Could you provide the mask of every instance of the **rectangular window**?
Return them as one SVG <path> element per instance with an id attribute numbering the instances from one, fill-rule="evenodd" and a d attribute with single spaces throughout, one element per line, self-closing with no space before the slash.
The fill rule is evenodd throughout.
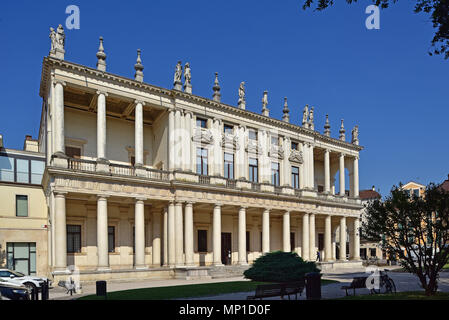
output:
<path id="1" fill-rule="evenodd" d="M 248 231 L 246 231 L 246 251 L 249 252 L 250 252 L 250 232 Z"/>
<path id="2" fill-rule="evenodd" d="M 8 269 L 20 272 L 26 275 L 36 275 L 36 243 L 26 243 L 18 242 L 16 243 L 7 243 L 7 258 L 6 265 Z M 10 277 L 10 272 L 8 271 L 0 271 L 0 277 Z"/>
<path id="3" fill-rule="evenodd" d="M 295 234 L 296 233 L 292 232 L 290 234 L 290 244 L 292 253 L 294 251 L 296 246 L 295 243 Z"/>
<path id="4" fill-rule="evenodd" d="M 272 181 L 271 181 L 273 185 L 278 186 L 280 185 L 280 167 L 279 163 L 275 162 L 272 162 L 271 168 L 272 176 Z"/>
<path id="5" fill-rule="evenodd" d="M 225 124 L 224 125 L 224 133 L 227 133 L 232 134 L 233 132 L 233 126 Z"/>
<path id="6" fill-rule="evenodd" d="M 418 189 L 413 189 L 413 195 L 417 197 L 421 196 L 420 195 L 420 190 Z"/>
<path id="7" fill-rule="evenodd" d="M 16 182 L 23 183 L 29 183 L 29 160 L 20 159 L 16 159 L 17 171 L 17 175 Z"/>
<path id="8" fill-rule="evenodd" d="M 318 236 L 318 250 L 320 251 L 324 250 L 324 235 L 323 233 L 319 233 Z"/>
<path id="9" fill-rule="evenodd" d="M 258 160 L 255 158 L 249 158 L 249 180 L 252 182 L 258 182 Z"/>
<path id="10" fill-rule="evenodd" d="M 81 252 L 81 225 L 67 225 L 67 253 L 77 253 Z"/>
<path id="11" fill-rule="evenodd" d="M 108 226 L 108 252 L 115 252 L 115 227 L 113 226 Z"/>
<path id="12" fill-rule="evenodd" d="M 28 196 L 26 195 L 16 195 L 16 216 L 19 217 L 27 217 L 28 215 Z"/>
<path id="13" fill-rule="evenodd" d="M 274 136 L 272 136 L 271 139 L 271 144 L 275 146 L 279 146 L 279 138 Z"/>
<path id="14" fill-rule="evenodd" d="M 376 249 L 374 248 L 370 248 L 370 256 L 373 257 L 377 257 Z"/>
<path id="15" fill-rule="evenodd" d="M 250 140 L 257 140 L 257 132 L 254 130 L 249 130 L 248 136 Z"/>
<path id="16" fill-rule="evenodd" d="M 324 191 L 324 186 L 320 185 L 318 185 L 317 188 L 319 193 L 323 193 Z"/>
<path id="17" fill-rule="evenodd" d="M 196 122 L 197 127 L 203 128 L 207 128 L 207 121 L 206 119 L 198 118 L 197 117 Z"/>
<path id="18" fill-rule="evenodd" d="M 228 179 L 234 179 L 234 154 L 226 153 L 224 153 L 224 177 Z"/>
<path id="19" fill-rule="evenodd" d="M 296 189 L 299 189 L 299 167 L 292 166 L 291 168 L 292 174 L 292 187 Z"/>
<path id="20" fill-rule="evenodd" d="M 71 158 L 80 159 L 81 157 L 81 148 L 77 147 L 66 146 L 65 148 L 65 152 L 67 156 L 67 157 Z"/>
<path id="21" fill-rule="evenodd" d="M 42 178 L 44 172 L 45 166 L 45 162 L 41 161 L 31 160 L 31 184 L 41 184 Z"/>
<path id="22" fill-rule="evenodd" d="M 207 252 L 207 230 L 198 230 L 198 252 Z"/>
<path id="23" fill-rule="evenodd" d="M 291 149 L 294 150 L 298 150 L 298 143 L 296 142 L 291 142 Z"/>
<path id="24" fill-rule="evenodd" d="M 14 164 L 14 158 L 7 157 L 3 156 L 0 156 L 0 181 L 13 182 L 14 182 L 14 173 L 15 169 Z"/>
<path id="25" fill-rule="evenodd" d="M 207 149 L 203 148 L 197 148 L 197 174 L 204 175 L 208 175 L 208 154 Z"/>

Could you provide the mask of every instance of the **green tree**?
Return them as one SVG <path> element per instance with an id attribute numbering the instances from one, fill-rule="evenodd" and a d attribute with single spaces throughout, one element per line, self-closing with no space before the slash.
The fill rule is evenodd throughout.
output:
<path id="1" fill-rule="evenodd" d="M 435 184 L 429 184 L 422 198 L 415 195 L 411 197 L 408 192 L 402 190 L 401 186 L 392 188 L 389 195 L 384 201 L 376 200 L 367 205 L 366 218 L 362 225 L 362 232 L 365 238 L 374 241 L 380 241 L 383 235 L 382 246 L 388 254 L 398 257 L 401 265 L 408 272 L 416 275 L 427 295 L 434 295 L 437 290 L 439 274 L 449 257 L 449 193 Z"/>
<path id="2" fill-rule="evenodd" d="M 445 59 L 449 59 L 449 0 L 414 0 L 416 3 L 414 9 L 414 13 L 424 13 L 430 16 L 435 32 L 434 36 L 431 42 L 431 48 L 429 51 L 429 55 L 438 54 L 444 55 Z M 334 0 L 304 0 L 303 7 L 304 10 L 311 7 L 315 7 L 315 10 L 321 11 L 334 4 Z M 397 2 L 399 0 L 371 0 L 373 4 L 378 6 L 383 9 L 388 8 L 390 4 Z M 345 0 L 349 4 L 357 2 L 357 0 Z M 314 5 L 315 1 L 317 5 Z"/>

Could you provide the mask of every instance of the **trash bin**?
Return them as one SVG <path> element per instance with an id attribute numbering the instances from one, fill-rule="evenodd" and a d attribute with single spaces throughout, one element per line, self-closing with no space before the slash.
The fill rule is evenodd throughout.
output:
<path id="1" fill-rule="evenodd" d="M 320 300 L 321 298 L 321 278 L 322 274 L 318 272 L 310 272 L 312 273 L 308 273 L 305 275 L 306 285 L 306 296 L 307 300 Z"/>
<path id="2" fill-rule="evenodd" d="M 107 292 L 106 281 L 96 281 L 96 295 L 98 296 L 102 296 L 106 298 Z"/>

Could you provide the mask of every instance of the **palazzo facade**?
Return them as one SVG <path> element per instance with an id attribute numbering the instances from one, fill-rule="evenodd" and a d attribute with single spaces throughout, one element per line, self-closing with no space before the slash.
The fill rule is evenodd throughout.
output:
<path id="1" fill-rule="evenodd" d="M 304 112 L 302 126 L 291 124 L 288 106 L 285 98 L 283 120 L 277 120 L 269 116 L 267 93 L 264 93 L 262 115 L 246 110 L 243 83 L 239 91 L 238 107 L 222 103 L 217 74 L 213 86 L 213 100 L 192 94 L 190 66 L 184 68 L 185 85 L 180 82 L 182 69 L 180 63 L 176 66 L 173 89 L 160 88 L 143 81 L 143 67 L 139 50 L 134 80 L 106 72 L 106 56 L 101 38 L 96 69 L 64 60 L 64 47 L 56 43 L 43 62 L 40 92 L 43 101 L 39 141 L 40 151 L 45 153 L 47 161 L 42 183 L 49 211 L 48 263 L 54 275 L 64 274 L 69 266 L 74 266 L 86 275 L 106 275 L 110 278 L 121 273 L 140 272 L 169 276 L 172 271 L 202 266 L 247 265 L 266 252 L 278 250 L 295 251 L 306 260 L 316 260 L 318 251 L 323 264 L 344 265 L 360 262 L 359 220 L 362 207 L 359 197 L 358 164 L 360 147 L 356 130 L 350 143 L 345 140 L 345 131 L 342 124 L 339 138 L 331 138 L 328 121 L 323 135 L 314 129 L 313 108 Z M 349 178 L 349 193 L 345 185 L 345 175 Z"/>

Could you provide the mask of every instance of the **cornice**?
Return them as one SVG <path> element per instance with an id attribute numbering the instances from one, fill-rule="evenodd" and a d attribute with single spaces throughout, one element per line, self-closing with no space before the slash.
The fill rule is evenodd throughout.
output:
<path id="1" fill-rule="evenodd" d="M 239 108 L 192 94 L 177 90 L 171 90 L 138 81 L 88 67 L 64 60 L 48 57 L 44 57 L 43 62 L 43 67 L 40 86 L 40 96 L 44 97 L 46 94 L 51 69 L 57 67 L 89 75 L 95 77 L 111 81 L 137 89 L 144 90 L 151 93 L 162 94 L 173 99 L 182 99 L 202 105 L 220 112 L 225 111 L 232 115 L 236 115 L 276 127 L 292 131 L 313 138 L 318 141 L 327 143 L 359 152 L 364 149 L 363 146 L 357 145 L 341 140 L 326 136 L 316 131 L 283 121 L 266 116 L 244 109 Z"/>

